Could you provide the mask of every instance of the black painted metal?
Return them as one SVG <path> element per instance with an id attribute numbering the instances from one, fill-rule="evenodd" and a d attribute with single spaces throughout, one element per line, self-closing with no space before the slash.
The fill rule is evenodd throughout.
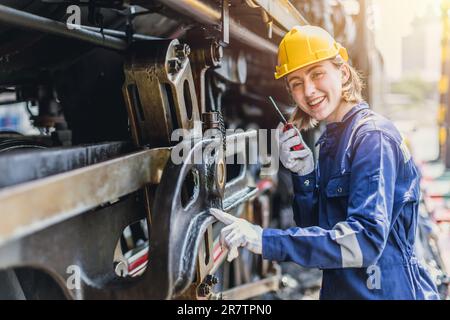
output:
<path id="1" fill-rule="evenodd" d="M 0 176 L 0 188 L 6 187 L 25 182 L 30 181 L 90 165 L 113 158 L 131 151 L 132 147 L 130 143 L 124 142 L 110 142 L 105 143 L 83 146 L 34 150 L 20 150 L 1 154 L 0 159 L 0 166 L 2 174 Z"/>
<path id="2" fill-rule="evenodd" d="M 217 175 L 215 165 L 219 153 L 202 164 L 193 164 L 192 158 L 198 148 L 203 151 L 205 147 L 211 144 L 212 140 L 202 140 L 195 145 L 187 158 L 191 160 L 181 165 L 168 164 L 165 170 L 157 192 L 152 218 L 152 232 L 150 237 L 151 249 L 147 273 L 151 275 L 158 290 L 153 292 L 151 298 L 156 299 L 169 299 L 179 295 L 193 282 L 199 245 L 203 239 L 203 235 L 209 225 L 216 220 L 209 213 L 209 208 L 216 208 L 227 209 L 234 208 L 248 200 L 247 194 L 252 194 L 255 189 L 247 188 L 247 181 L 245 177 L 233 185 L 234 190 L 245 191 L 238 197 L 232 197 L 233 193 L 228 192 L 230 199 L 223 199 L 223 203 L 228 207 L 223 207 L 220 187 L 209 177 Z M 181 200 L 181 196 L 185 179 L 191 172 L 195 172 L 198 178 L 191 202 L 183 207 Z M 217 139 L 218 148 L 221 149 L 221 143 Z M 172 197 L 166 198 L 169 193 Z"/>
<path id="3" fill-rule="evenodd" d="M 126 49 L 128 45 L 126 41 L 115 37 L 84 29 L 73 29 L 71 30 L 63 23 L 39 16 L 2 5 L 0 3 L 0 22 L 6 24 L 28 29 L 44 32 L 69 38 L 80 40 L 94 44 L 103 47 L 122 51 Z"/>

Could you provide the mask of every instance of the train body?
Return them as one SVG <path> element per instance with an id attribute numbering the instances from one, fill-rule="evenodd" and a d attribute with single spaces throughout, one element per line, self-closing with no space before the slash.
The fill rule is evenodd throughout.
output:
<path id="1" fill-rule="evenodd" d="M 274 81 L 277 46 L 284 34 L 294 25 L 314 24 L 324 27 L 349 49 L 353 65 L 366 76 L 365 99 L 376 105 L 381 99 L 375 88 L 382 65 L 367 23 L 369 1 L 283 0 L 136 0 L 92 1 L 36 0 L 24 1 L 0 0 L 0 109 L 9 110 L 0 114 L 4 125 L 0 137 L 0 297 L 19 299 L 244 299 L 279 290 L 285 281 L 280 266 L 244 251 L 231 264 L 226 261 L 227 251 L 219 246 L 218 236 L 221 227 L 208 212 L 208 208 L 219 208 L 262 225 L 289 227 L 292 187 L 285 169 L 272 170 L 270 132 L 280 121 L 268 98 L 272 95 L 287 116 L 293 107 L 283 81 Z M 263 138 L 258 133 L 266 129 L 266 155 L 249 162 L 255 145 L 259 156 Z M 305 134 L 305 141 L 312 147 L 320 131 L 320 127 Z M 174 161 L 173 152 L 181 144 L 188 146 L 180 161 Z M 182 132 L 183 141 L 174 138 L 175 132 Z M 205 152 L 213 144 L 218 152 Z M 192 161 L 198 153 L 201 161 Z"/>

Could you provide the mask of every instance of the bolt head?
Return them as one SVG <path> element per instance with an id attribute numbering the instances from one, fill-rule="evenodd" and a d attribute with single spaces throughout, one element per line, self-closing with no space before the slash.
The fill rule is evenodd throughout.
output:
<path id="1" fill-rule="evenodd" d="M 223 58 L 223 48 L 220 44 L 216 44 L 215 48 L 214 49 L 215 59 L 219 61 Z"/>
<path id="2" fill-rule="evenodd" d="M 184 59 L 188 57 L 191 51 L 190 48 L 187 44 L 180 44 L 175 46 L 175 52 L 176 56 L 180 59 Z"/>
<path id="3" fill-rule="evenodd" d="M 115 273 L 120 277 L 126 277 L 128 274 L 128 267 L 126 263 L 122 261 L 118 261 L 120 262 L 115 263 Z"/>
<path id="4" fill-rule="evenodd" d="M 190 45 L 184 44 L 183 46 L 185 55 L 186 57 L 190 55 L 191 51 L 190 47 L 188 46 Z"/>
<path id="5" fill-rule="evenodd" d="M 212 275 L 207 275 L 207 277 L 205 279 L 205 283 L 209 285 L 210 286 L 214 285 L 218 283 L 218 278 L 216 276 Z"/>
<path id="6" fill-rule="evenodd" d="M 210 286 L 205 283 L 201 283 L 198 288 L 198 295 L 203 297 L 207 296 L 210 292 Z"/>
<path id="7" fill-rule="evenodd" d="M 173 58 L 168 60 L 168 69 L 169 73 L 173 74 L 179 72 L 181 68 L 181 61 L 177 58 Z"/>

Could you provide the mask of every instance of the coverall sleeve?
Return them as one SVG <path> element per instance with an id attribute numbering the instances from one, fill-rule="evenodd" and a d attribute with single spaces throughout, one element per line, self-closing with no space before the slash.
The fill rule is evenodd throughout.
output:
<path id="1" fill-rule="evenodd" d="M 318 190 L 316 184 L 316 169 L 313 172 L 307 175 L 302 176 L 292 173 L 292 179 L 294 192 L 293 207 L 293 216 L 297 226 L 304 228 L 312 226 L 318 225 Z"/>
<path id="2" fill-rule="evenodd" d="M 265 259 L 279 261 L 292 261 L 304 267 L 327 269 L 368 267 L 376 262 L 381 254 L 386 244 L 389 231 L 393 207 L 394 191 L 398 168 L 399 148 L 395 142 L 378 130 L 372 130 L 355 137 L 353 148 L 353 158 L 351 166 L 348 206 L 346 214 L 346 220 L 338 223 L 330 230 L 317 227 L 300 228 L 296 227 L 285 230 L 273 229 L 263 229 L 263 239 L 262 254 Z"/>

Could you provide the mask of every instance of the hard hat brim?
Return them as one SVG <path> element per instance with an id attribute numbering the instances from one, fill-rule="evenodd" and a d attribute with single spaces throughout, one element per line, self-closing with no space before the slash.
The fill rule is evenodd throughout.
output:
<path id="1" fill-rule="evenodd" d="M 316 63 L 320 62 L 334 58 L 339 55 L 343 58 L 343 60 L 347 62 L 349 58 L 348 55 L 347 51 L 345 47 L 340 46 L 339 51 L 330 55 L 317 60 L 311 61 L 307 63 L 303 64 L 285 72 L 279 74 L 279 73 L 275 72 L 274 75 L 276 80 L 277 80 L 293 72 Z"/>
<path id="2" fill-rule="evenodd" d="M 282 78 L 293 72 L 305 67 L 309 66 L 316 63 L 332 59 L 339 55 L 339 52 L 338 54 L 334 54 L 328 57 L 323 58 L 318 60 L 309 62 L 301 65 L 292 69 L 292 70 L 287 71 L 280 74 L 279 75 L 276 71 L 275 74 L 275 79 L 277 80 Z M 348 60 L 343 59 L 346 61 Z"/>

